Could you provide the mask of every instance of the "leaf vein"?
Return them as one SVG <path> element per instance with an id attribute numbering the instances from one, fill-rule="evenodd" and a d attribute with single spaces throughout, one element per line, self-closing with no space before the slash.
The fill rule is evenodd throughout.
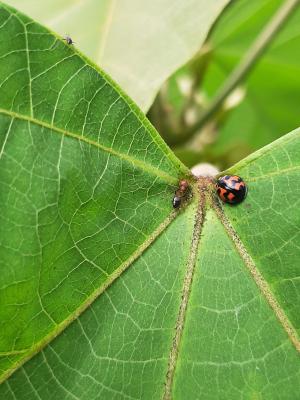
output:
<path id="1" fill-rule="evenodd" d="M 290 322 L 268 285 L 264 278 L 260 272 L 257 268 L 252 258 L 245 247 L 232 226 L 230 222 L 227 218 L 220 205 L 212 199 L 211 204 L 216 213 L 224 227 L 228 235 L 233 242 L 238 252 L 244 263 L 254 280 L 256 284 L 260 290 L 263 296 L 267 301 L 281 325 L 284 330 L 288 336 L 291 342 L 297 351 L 300 352 L 300 341 L 296 331 Z"/>
<path id="2" fill-rule="evenodd" d="M 93 140 L 76 133 L 71 132 L 54 126 L 46 122 L 37 119 L 22 115 L 12 111 L 8 111 L 0 108 L 0 114 L 6 115 L 12 118 L 29 122 L 36 125 L 41 126 L 54 132 L 60 134 L 64 135 L 96 147 L 103 151 L 113 155 L 134 165 L 138 168 L 159 177 L 164 180 L 168 183 L 173 184 L 177 184 L 177 178 L 174 177 L 164 172 L 149 164 L 147 164 L 143 161 L 132 157 L 124 153 L 121 153 L 109 147 L 103 145 Z"/>

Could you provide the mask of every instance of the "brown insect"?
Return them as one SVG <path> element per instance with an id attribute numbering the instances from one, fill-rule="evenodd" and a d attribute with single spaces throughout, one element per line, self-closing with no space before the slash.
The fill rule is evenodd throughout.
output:
<path id="1" fill-rule="evenodd" d="M 175 195 L 172 201 L 172 204 L 174 208 L 178 208 L 181 205 L 182 199 L 186 197 L 189 188 L 189 184 L 186 180 L 182 180 L 179 182 L 179 186 L 177 190 L 175 191 Z"/>

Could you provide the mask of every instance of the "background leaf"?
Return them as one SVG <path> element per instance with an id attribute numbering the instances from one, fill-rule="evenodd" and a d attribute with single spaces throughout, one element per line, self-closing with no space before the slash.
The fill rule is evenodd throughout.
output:
<path id="1" fill-rule="evenodd" d="M 300 125 L 300 120 L 296 105 L 300 100 L 300 91 L 299 82 L 296 78 L 296 72 L 299 68 L 300 62 L 298 49 L 300 42 L 300 31 L 299 26 L 300 10 L 297 9 L 272 44 L 248 78 L 245 87 L 245 98 L 238 107 L 232 110 L 221 131 L 215 151 L 220 153 L 229 152 L 231 148 L 234 155 L 238 149 L 243 149 L 243 153 L 237 157 L 233 155 L 229 162 L 234 163 L 246 153 L 250 153 Z M 277 0 L 257 2 L 246 2 L 242 0 L 237 6 L 229 9 L 213 34 L 211 39 L 214 49 L 214 60 L 207 75 L 205 86 L 212 95 L 217 81 L 215 73 L 216 69 L 221 83 L 239 61 L 247 49 L 270 18 L 283 2 Z M 239 125 L 242 120 L 244 125 Z"/>
<path id="2" fill-rule="evenodd" d="M 158 89 L 168 76 L 188 60 L 199 48 L 204 41 L 210 27 L 228 0 L 216 0 L 209 2 L 202 0 L 154 0 L 150 1 L 130 0 L 95 0 L 81 1 L 71 0 L 61 1 L 43 0 L 43 8 L 34 0 L 9 0 L 8 3 L 22 10 L 62 35 L 69 33 L 76 43 L 76 47 L 80 49 L 112 76 L 137 103 L 144 111 L 149 108 Z"/>
<path id="3" fill-rule="evenodd" d="M 287 132 L 299 126 L 300 122 L 297 106 L 300 100 L 300 89 L 297 74 L 300 64 L 299 54 L 300 34 L 299 26 L 300 10 L 297 8 L 284 27 L 277 35 L 272 44 L 248 76 L 245 82 L 241 84 L 222 110 L 216 113 L 209 123 L 196 135 L 195 140 L 185 147 L 176 148 L 176 155 L 190 167 L 204 160 L 218 165 L 222 169 L 230 166 L 255 150 L 271 142 Z M 222 13 L 208 39 L 206 44 L 200 52 L 198 58 L 175 73 L 162 90 L 160 98 L 156 100 L 157 106 L 168 111 L 170 118 L 170 127 L 160 125 L 166 123 L 166 116 L 150 114 L 151 120 L 170 144 L 177 145 L 173 141 L 174 132 L 179 135 L 189 124 L 193 125 L 207 105 L 242 58 L 268 22 L 283 2 L 279 0 L 248 1 L 240 0 L 231 3 Z"/>

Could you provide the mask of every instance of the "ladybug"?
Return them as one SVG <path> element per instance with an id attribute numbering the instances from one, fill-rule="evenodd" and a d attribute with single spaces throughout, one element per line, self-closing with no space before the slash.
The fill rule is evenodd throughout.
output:
<path id="1" fill-rule="evenodd" d="M 216 185 L 218 195 L 221 200 L 226 203 L 234 204 L 238 204 L 244 200 L 247 194 L 247 187 L 243 179 L 236 175 L 227 175 L 222 177 L 218 178 Z"/>
<path id="2" fill-rule="evenodd" d="M 67 35 L 62 39 L 65 40 L 68 45 L 73 45 L 75 43 L 70 36 Z"/>
<path id="3" fill-rule="evenodd" d="M 175 195 L 172 201 L 173 208 L 179 208 L 180 204 L 181 206 L 182 199 L 186 197 L 189 187 L 189 185 L 187 181 L 186 180 L 182 180 L 179 182 L 179 186 L 178 188 L 175 192 Z"/>

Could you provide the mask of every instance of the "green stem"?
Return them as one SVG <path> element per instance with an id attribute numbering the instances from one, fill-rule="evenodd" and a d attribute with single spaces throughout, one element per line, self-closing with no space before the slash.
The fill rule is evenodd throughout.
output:
<path id="1" fill-rule="evenodd" d="M 191 128 L 184 132 L 176 140 L 176 144 L 183 143 L 192 137 L 219 109 L 222 105 L 224 101 L 228 96 L 247 75 L 259 60 L 264 52 L 274 39 L 285 23 L 291 15 L 295 8 L 300 4 L 300 0 L 286 0 L 273 17 L 258 37 L 244 57 L 231 74 L 202 115 L 200 118 Z"/>

